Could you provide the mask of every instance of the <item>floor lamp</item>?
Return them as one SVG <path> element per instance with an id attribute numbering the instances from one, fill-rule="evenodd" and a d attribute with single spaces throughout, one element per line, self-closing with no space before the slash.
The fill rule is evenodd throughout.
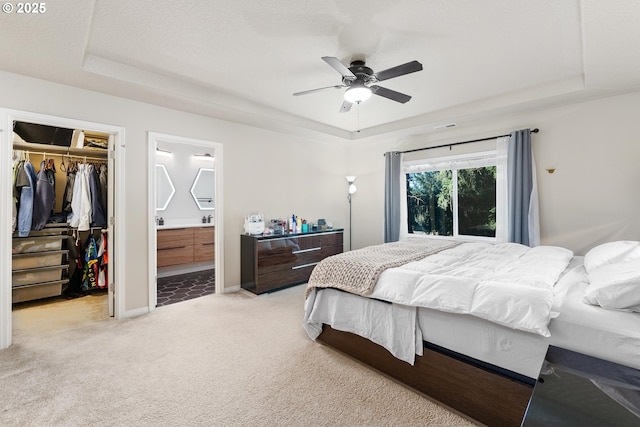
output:
<path id="1" fill-rule="evenodd" d="M 352 209 L 351 202 L 352 196 L 357 190 L 357 189 L 354 183 L 356 176 L 345 176 L 348 183 L 348 191 L 349 213 L 349 250 L 352 250 L 352 244 L 351 240 L 352 230 Z"/>

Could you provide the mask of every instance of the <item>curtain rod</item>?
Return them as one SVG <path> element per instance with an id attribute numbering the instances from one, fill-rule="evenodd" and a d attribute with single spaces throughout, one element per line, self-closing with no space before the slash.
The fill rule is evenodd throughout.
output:
<path id="1" fill-rule="evenodd" d="M 397 152 L 402 154 L 407 153 L 414 152 L 432 149 L 445 147 L 449 147 L 451 149 L 452 146 L 461 145 L 465 144 L 485 141 L 494 139 L 502 137 L 510 136 L 510 134 L 505 134 L 507 135 L 502 135 L 472 140 L 452 143 L 414 149 Z M 538 133 L 540 129 L 536 128 L 530 131 L 532 133 Z"/>

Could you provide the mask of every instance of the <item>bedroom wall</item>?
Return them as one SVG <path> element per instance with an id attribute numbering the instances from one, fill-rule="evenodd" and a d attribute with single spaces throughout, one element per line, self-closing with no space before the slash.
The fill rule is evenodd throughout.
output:
<path id="1" fill-rule="evenodd" d="M 358 192 L 353 200 L 353 240 L 354 248 L 382 242 L 384 191 L 384 166 L 383 153 L 390 150 L 403 150 L 504 134 L 516 129 L 539 127 L 540 132 L 532 137 L 538 179 L 542 244 L 563 246 L 571 249 L 577 254 L 584 254 L 589 248 L 604 242 L 623 239 L 640 240 L 640 223 L 637 219 L 640 203 L 637 187 L 640 182 L 640 137 L 636 129 L 640 107 L 640 91 L 578 103 L 560 107 L 541 109 L 532 113 L 507 115 L 499 119 L 468 121 L 453 130 L 435 133 L 413 135 L 399 139 L 351 143 L 349 154 L 350 173 L 358 175 Z M 452 151 L 444 149 L 443 155 L 457 153 L 455 146 Z M 552 175 L 547 172 L 548 167 L 557 169 Z"/>
<path id="2" fill-rule="evenodd" d="M 125 305 L 126 312 L 135 312 L 148 306 L 147 273 L 146 265 L 148 221 L 154 221 L 140 205 L 151 189 L 147 179 L 147 135 L 149 131 L 222 143 L 224 154 L 223 180 L 224 184 L 225 289 L 234 289 L 240 285 L 240 235 L 243 231 L 244 215 L 253 210 L 262 211 L 267 218 L 295 214 L 309 219 L 326 218 L 338 226 L 348 225 L 348 205 L 346 199 L 346 154 L 344 145 L 314 137 L 291 136 L 112 96 L 4 72 L 0 72 L 1 107 L 125 127 L 126 159 L 125 169 L 126 179 L 126 219 L 126 255 L 139 262 L 127 262 Z"/>

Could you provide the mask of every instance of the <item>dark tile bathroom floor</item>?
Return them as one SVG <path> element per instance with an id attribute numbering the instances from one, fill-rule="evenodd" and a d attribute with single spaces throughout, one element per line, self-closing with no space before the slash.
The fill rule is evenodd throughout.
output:
<path id="1" fill-rule="evenodd" d="M 160 278 L 157 279 L 157 307 L 191 299 L 210 294 L 215 293 L 215 282 L 214 269 Z"/>

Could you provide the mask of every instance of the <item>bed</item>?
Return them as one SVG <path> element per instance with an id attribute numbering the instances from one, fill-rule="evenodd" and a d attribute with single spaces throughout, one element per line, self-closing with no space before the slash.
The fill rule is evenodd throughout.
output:
<path id="1" fill-rule="evenodd" d="M 640 309 L 640 297 L 633 284 L 640 282 L 640 242 L 614 242 L 595 248 L 584 257 L 578 257 L 565 248 L 547 247 L 530 248 L 515 244 L 498 244 L 422 238 L 375 246 L 330 257 L 317 266 L 309 280 L 305 302 L 304 326 L 309 336 L 350 356 L 475 420 L 488 425 L 520 425 L 548 348 L 552 345 L 640 369 Z"/>

